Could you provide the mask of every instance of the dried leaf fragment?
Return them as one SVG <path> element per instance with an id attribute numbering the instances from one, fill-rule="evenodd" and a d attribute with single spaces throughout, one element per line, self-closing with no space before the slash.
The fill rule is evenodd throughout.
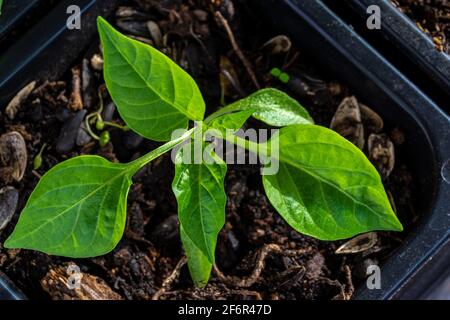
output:
<path id="1" fill-rule="evenodd" d="M 43 279 L 40 282 L 43 289 L 55 300 L 122 300 L 122 297 L 111 289 L 105 281 L 95 276 L 86 273 L 80 272 L 78 274 L 72 273 L 69 269 L 70 265 L 75 266 L 74 264 L 67 264 L 55 267 L 50 269 Z M 73 277 L 77 283 L 73 283 Z"/>
<path id="2" fill-rule="evenodd" d="M 376 232 L 370 232 L 368 233 L 362 234 L 355 237 L 346 242 L 338 248 L 335 252 L 337 254 L 352 254 L 362 252 L 371 249 L 377 242 L 378 238 Z"/>
<path id="3" fill-rule="evenodd" d="M 5 110 L 6 115 L 12 120 L 14 119 L 22 104 L 34 90 L 36 85 L 36 81 L 33 81 L 20 90 L 7 106 Z"/>
<path id="4" fill-rule="evenodd" d="M 79 68 L 73 68 L 72 71 L 72 91 L 69 102 L 69 108 L 75 111 L 83 109 L 83 102 L 81 94 L 81 73 Z"/>

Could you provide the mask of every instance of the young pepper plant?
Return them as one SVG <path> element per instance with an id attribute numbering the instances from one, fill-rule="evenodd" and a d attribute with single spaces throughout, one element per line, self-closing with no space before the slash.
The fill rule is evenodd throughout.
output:
<path id="1" fill-rule="evenodd" d="M 58 164 L 43 176 L 28 201 L 12 234 L 5 243 L 5 247 L 32 249 L 55 255 L 77 258 L 92 257 L 106 254 L 115 248 L 123 234 L 126 222 L 127 196 L 134 174 L 141 168 L 162 154 L 186 142 L 193 148 L 196 135 L 204 132 L 196 127 L 187 131 L 179 138 L 171 140 L 172 132 L 180 128 L 187 128 L 190 121 L 203 122 L 203 127 L 215 129 L 219 133 L 229 129 L 238 130 L 251 116 L 269 125 L 282 128 L 267 142 L 260 144 L 236 137 L 224 136 L 227 140 L 262 156 L 260 150 L 270 150 L 271 142 L 276 142 L 279 147 L 277 158 L 279 169 L 276 174 L 263 176 L 263 186 L 272 205 L 296 231 L 323 240 L 336 240 L 375 230 L 403 230 L 391 207 L 380 177 L 376 170 L 358 148 L 331 130 L 315 125 L 308 113 L 299 103 L 284 93 L 274 89 L 264 89 L 221 109 L 204 120 L 205 104 L 197 84 L 190 76 L 165 55 L 151 47 L 122 35 L 103 19 L 98 18 L 98 27 L 104 51 L 104 77 L 110 94 L 127 126 L 145 138 L 167 143 L 129 164 L 112 163 L 98 156 L 80 156 Z M 189 164 L 183 161 L 185 146 L 178 151 L 172 188 L 177 199 L 181 238 L 188 260 L 188 264 L 194 283 L 199 287 L 207 284 L 214 261 L 217 237 L 225 221 L 226 194 L 224 188 L 227 165 L 211 150 L 206 153 L 215 161 Z M 203 152 L 210 145 L 202 140 L 200 144 Z"/>

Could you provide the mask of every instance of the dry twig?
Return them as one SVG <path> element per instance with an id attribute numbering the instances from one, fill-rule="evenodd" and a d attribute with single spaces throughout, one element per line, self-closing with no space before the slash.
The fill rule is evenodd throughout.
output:
<path id="1" fill-rule="evenodd" d="M 234 51 L 242 62 L 246 70 L 253 82 L 257 89 L 261 89 L 259 83 L 250 63 L 241 50 L 235 38 L 230 26 L 228 22 L 218 10 L 215 14 L 216 17 L 220 22 L 223 26 L 228 36 Z"/>
<path id="2" fill-rule="evenodd" d="M 187 260 L 187 259 L 184 255 L 184 257 L 180 259 L 180 260 L 170 275 L 164 280 L 160 289 L 153 295 L 152 300 L 159 300 L 160 297 L 164 295 L 171 286 L 172 284 L 179 275 L 181 268 L 186 264 Z"/>
<path id="3" fill-rule="evenodd" d="M 346 296 L 347 299 L 345 300 L 350 300 L 355 290 L 352 279 L 352 276 L 350 267 L 347 265 L 345 265 L 344 268 L 346 275 L 347 282 L 346 289 L 347 289 Z"/>
<path id="4" fill-rule="evenodd" d="M 250 287 L 255 284 L 258 280 L 265 266 L 265 262 L 266 258 L 269 254 L 274 253 L 281 254 L 285 256 L 298 256 L 298 255 L 310 253 L 310 250 L 306 249 L 302 250 L 284 250 L 276 244 L 268 244 L 261 249 L 258 255 L 256 265 L 250 276 L 248 278 L 240 279 L 236 277 L 230 276 L 226 276 L 220 271 L 216 265 L 214 266 L 214 270 L 218 278 L 223 282 L 236 287 L 246 288 Z"/>
<path id="5" fill-rule="evenodd" d="M 69 102 L 69 108 L 73 110 L 74 111 L 82 110 L 83 108 L 83 101 L 81 95 L 81 75 L 80 77 L 81 72 L 79 68 L 73 68 L 72 71 L 72 91 Z"/>

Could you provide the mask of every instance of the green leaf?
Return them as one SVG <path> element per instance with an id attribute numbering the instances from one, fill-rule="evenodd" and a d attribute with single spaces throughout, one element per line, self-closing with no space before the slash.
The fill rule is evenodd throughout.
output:
<path id="1" fill-rule="evenodd" d="M 240 111 L 222 115 L 212 120 L 207 124 L 209 128 L 219 130 L 222 134 L 226 134 L 227 129 L 234 131 L 239 130 L 252 115 L 254 113 L 254 109 L 250 109 L 248 110 Z"/>
<path id="2" fill-rule="evenodd" d="M 235 102 L 219 110 L 219 112 L 223 114 L 233 111 L 254 109 L 253 117 L 272 126 L 281 127 L 296 124 L 313 124 L 314 122 L 308 112 L 295 100 L 283 92 L 273 88 L 268 88 L 266 89 L 262 89 L 243 99 Z"/>
<path id="3" fill-rule="evenodd" d="M 92 257 L 102 255 L 112 250 L 121 238 L 125 227 L 127 198 L 132 176 L 142 167 L 159 156 L 185 141 L 195 130 L 191 129 L 179 138 L 171 141 L 128 164 L 120 164 L 112 163 L 98 156 L 83 156 L 74 158 L 59 164 L 46 173 L 41 179 L 29 199 L 21 215 L 14 231 L 4 244 L 6 248 L 20 248 L 37 250 L 49 254 L 77 258 Z"/>
<path id="4" fill-rule="evenodd" d="M 186 233 L 180 224 L 180 233 L 182 242 L 188 258 L 188 265 L 190 273 L 195 285 L 200 288 L 205 287 L 208 282 L 211 272 L 212 268 L 212 264 L 208 259 L 195 245 Z"/>
<path id="5" fill-rule="evenodd" d="M 205 104 L 197 84 L 189 75 L 169 58 L 157 50 L 147 45 L 129 38 L 118 32 L 102 18 L 98 17 L 98 28 L 103 46 L 105 63 L 104 70 L 104 77 L 108 88 L 122 118 L 132 130 L 149 139 L 159 141 L 166 141 L 170 140 L 172 132 L 176 129 L 187 127 L 189 120 L 199 121 L 204 119 Z"/>
<path id="6" fill-rule="evenodd" d="M 112 163 L 100 157 L 94 156 L 81 156 L 66 161 L 57 165 L 44 175 L 31 195 L 14 231 L 4 244 L 6 248 L 21 248 L 37 250 L 49 254 L 77 258 L 91 257 L 100 255 L 110 252 L 117 244 L 121 238 L 124 230 L 126 219 L 126 200 L 131 182 L 131 176 L 134 172 L 127 165 Z"/>
<path id="7" fill-rule="evenodd" d="M 2 11 L 3 0 L 0 0 L 0 15 Z"/>
<path id="8" fill-rule="evenodd" d="M 378 172 L 359 149 L 333 131 L 322 127 L 311 125 L 294 125 L 282 129 L 270 140 L 274 145 L 267 147 L 275 158 L 279 159 L 279 170 L 277 174 L 263 176 L 263 183 L 269 200 L 276 209 L 293 228 L 299 232 L 323 240 L 334 240 L 348 238 L 360 233 L 376 230 L 390 230 L 401 231 L 402 227 L 392 209 Z M 273 151 L 279 143 L 279 156 Z"/>
<path id="9" fill-rule="evenodd" d="M 175 176 L 172 187 L 178 203 L 178 214 L 180 222 L 187 236 L 198 250 L 200 250 L 210 263 L 214 263 L 215 259 L 215 250 L 218 234 L 225 222 L 225 215 L 226 195 L 224 189 L 224 181 L 227 169 L 226 164 L 211 151 L 210 156 L 215 160 L 211 165 L 204 161 L 200 164 L 186 164 L 184 153 L 188 150 L 194 151 L 194 143 L 193 142 L 178 151 L 176 160 L 175 171 Z"/>

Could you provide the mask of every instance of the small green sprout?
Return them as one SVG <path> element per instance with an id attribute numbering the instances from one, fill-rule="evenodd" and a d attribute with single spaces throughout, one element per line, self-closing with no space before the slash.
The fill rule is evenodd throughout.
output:
<path id="1" fill-rule="evenodd" d="M 44 143 L 39 152 L 34 159 L 33 164 L 33 166 L 34 170 L 38 170 L 42 165 L 43 160 L 42 156 L 43 152 L 46 147 L 46 144 Z"/>
<path id="2" fill-rule="evenodd" d="M 290 77 L 289 75 L 278 68 L 273 68 L 270 73 L 271 73 L 271 75 L 279 80 L 283 83 L 288 83 L 290 79 Z"/>
<path id="3" fill-rule="evenodd" d="M 97 118 L 96 124 L 96 128 L 99 132 L 100 131 L 104 130 L 105 126 L 105 122 L 103 120 L 100 115 Z"/>
<path id="4" fill-rule="evenodd" d="M 106 130 L 102 132 L 99 138 L 99 145 L 102 147 L 106 146 L 109 143 L 110 139 L 110 135 L 109 131 L 106 131 Z"/>
<path id="5" fill-rule="evenodd" d="M 98 141 L 100 146 L 103 147 L 107 145 L 110 140 L 110 134 L 108 131 L 104 130 L 106 126 L 114 127 L 123 131 L 127 131 L 131 130 L 126 126 L 123 126 L 114 122 L 104 121 L 101 115 L 104 107 L 103 98 L 102 94 L 100 91 L 98 95 L 100 101 L 98 110 L 86 116 L 85 121 L 85 126 L 88 133 L 92 138 Z M 100 137 L 94 133 L 92 129 L 91 125 L 95 124 L 96 131 L 101 131 Z"/>

